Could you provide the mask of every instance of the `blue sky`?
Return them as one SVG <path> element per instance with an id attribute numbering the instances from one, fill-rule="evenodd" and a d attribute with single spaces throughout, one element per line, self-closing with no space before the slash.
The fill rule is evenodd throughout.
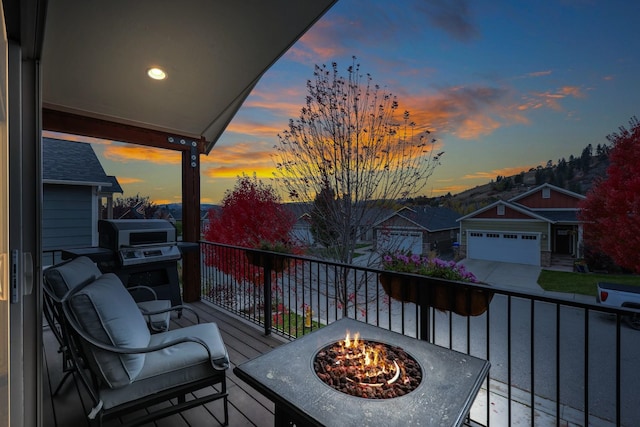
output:
<path id="1" fill-rule="evenodd" d="M 242 172 L 268 179 L 274 166 L 271 157 L 278 135 L 305 103 L 306 81 L 312 78 L 314 65 L 336 63 L 344 71 L 356 56 L 362 72 L 372 74 L 373 81 L 398 97 L 401 111 L 410 110 L 414 121 L 431 129 L 445 155 L 422 195 L 433 196 L 458 192 L 490 181 L 498 175 L 509 175 L 580 153 L 587 144 L 605 144 L 607 136 L 638 114 L 640 61 L 638 53 L 640 2 L 616 0 L 501 1 L 489 0 L 370 1 L 341 0 L 285 55 L 264 76 L 209 155 L 202 157 L 202 202 L 217 204 Z M 181 202 L 180 155 L 105 141 L 93 145 L 108 174 L 117 175 L 125 191 L 124 196 L 147 195 L 157 203 Z"/>

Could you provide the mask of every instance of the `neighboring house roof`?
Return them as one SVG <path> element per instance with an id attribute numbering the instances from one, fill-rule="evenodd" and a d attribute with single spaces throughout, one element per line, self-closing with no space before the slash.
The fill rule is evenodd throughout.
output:
<path id="1" fill-rule="evenodd" d="M 115 176 L 107 176 L 111 184 L 111 186 L 109 186 L 102 188 L 101 192 L 104 193 L 118 193 L 123 194 L 123 190 Z"/>
<path id="2" fill-rule="evenodd" d="M 537 213 L 544 217 L 548 219 L 553 223 L 561 222 L 564 223 L 569 223 L 573 222 L 577 224 L 581 222 L 578 218 L 576 210 L 572 211 L 568 211 L 564 210 L 560 211 L 547 210 L 543 211 L 538 211 Z"/>
<path id="3" fill-rule="evenodd" d="M 106 174 L 91 145 L 87 143 L 77 142 L 48 138 L 43 138 L 42 148 L 43 152 L 43 182 L 53 184 L 84 185 L 109 187 L 112 182 Z"/>
<path id="4" fill-rule="evenodd" d="M 372 222 L 378 218 L 390 216 L 394 212 L 393 210 L 376 206 L 367 206 L 364 203 L 360 206 L 366 206 L 364 211 L 360 211 L 362 214 L 362 218 L 360 218 L 360 226 L 370 226 Z M 314 207 L 314 203 L 302 202 L 290 202 L 283 205 L 294 214 L 298 220 L 309 220 Z M 361 209 L 356 206 L 355 209 Z"/>
<path id="5" fill-rule="evenodd" d="M 520 219 L 529 218 L 554 223 L 580 223 L 577 217 L 579 201 L 585 199 L 585 196 L 548 184 L 544 184 L 505 201 L 498 201 L 457 219 L 457 222 L 472 218 L 479 218 L 493 220 Z M 536 193 L 542 193 L 546 188 L 550 192 L 549 197 L 544 199 L 536 197 Z M 504 206 L 504 210 L 501 215 L 496 214 L 498 206 Z"/>
<path id="6" fill-rule="evenodd" d="M 415 224 L 417 228 L 421 228 L 430 232 L 458 228 L 456 221 L 460 214 L 448 208 L 440 207 L 422 206 L 414 208 L 404 207 L 388 216 L 376 224 L 375 227 L 379 227 L 384 223 L 394 217 L 400 217 Z"/>
<path id="7" fill-rule="evenodd" d="M 309 215 L 313 208 L 313 203 L 299 202 L 291 202 L 289 203 L 284 203 L 283 206 L 295 215 L 296 219 L 301 219 L 304 215 Z"/>

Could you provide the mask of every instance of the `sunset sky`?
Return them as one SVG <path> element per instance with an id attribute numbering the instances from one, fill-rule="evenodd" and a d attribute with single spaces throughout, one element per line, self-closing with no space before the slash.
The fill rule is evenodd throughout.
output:
<path id="1" fill-rule="evenodd" d="M 233 187 L 236 177 L 243 172 L 269 179 L 273 165 L 271 155 L 278 136 L 305 103 L 306 81 L 312 78 L 314 64 L 337 64 L 344 71 L 356 56 L 362 72 L 372 74 L 373 81 L 398 97 L 401 111 L 409 110 L 417 123 L 429 126 L 445 154 L 422 195 L 433 196 L 458 192 L 489 181 L 499 175 L 511 175 L 573 154 L 579 156 L 586 144 L 605 144 L 607 135 L 628 124 L 630 118 L 639 113 L 640 39 L 640 2 L 619 0 L 559 0 L 555 1 L 471 0 L 388 1 L 341 0 L 285 55 L 264 76 L 209 155 L 202 157 L 202 203 L 219 203 L 225 190 Z M 180 154 L 106 141 L 96 141 L 92 144 L 108 175 L 116 175 L 125 192 L 123 196 L 145 195 L 158 204 L 181 202 Z"/>

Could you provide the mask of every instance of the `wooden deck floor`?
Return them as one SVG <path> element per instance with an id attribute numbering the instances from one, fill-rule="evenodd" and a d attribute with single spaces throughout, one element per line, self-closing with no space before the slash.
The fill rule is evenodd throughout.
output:
<path id="1" fill-rule="evenodd" d="M 229 396 L 229 425 L 233 427 L 240 426 L 274 426 L 274 405 L 235 376 L 232 370 L 236 365 L 258 356 L 283 343 L 280 339 L 273 337 L 266 337 L 261 330 L 204 303 L 200 303 L 190 304 L 198 313 L 202 322 L 216 322 L 221 332 L 231 360 L 231 366 L 227 373 L 227 385 Z M 53 334 L 46 324 L 43 334 L 44 355 L 43 402 L 43 427 L 83 427 L 89 425 L 87 415 L 91 409 L 91 401 L 81 385 L 69 379 L 56 397 L 51 396 L 62 378 L 61 357 L 57 352 L 58 346 Z M 157 421 L 147 425 L 154 426 L 217 426 L 222 416 L 222 401 L 217 401 Z M 188 313 L 180 318 L 174 318 L 172 328 L 185 326 L 193 323 Z M 120 426 L 123 420 L 114 419 L 107 422 L 105 426 Z"/>

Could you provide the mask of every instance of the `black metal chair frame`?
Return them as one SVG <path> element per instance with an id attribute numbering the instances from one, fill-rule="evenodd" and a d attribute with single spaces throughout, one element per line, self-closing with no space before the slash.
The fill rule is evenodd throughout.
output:
<path id="1" fill-rule="evenodd" d="M 185 384 L 156 392 L 151 395 L 136 399 L 112 408 L 103 409 L 98 390 L 100 384 L 97 376 L 89 369 L 85 367 L 82 341 L 94 347 L 110 352 L 120 354 L 132 354 L 149 353 L 187 342 L 197 343 L 204 347 L 211 359 L 211 354 L 205 342 L 194 336 L 184 337 L 159 345 L 142 348 L 126 348 L 111 346 L 95 340 L 84 331 L 82 327 L 75 319 L 69 305 L 69 297 L 90 283 L 90 282 L 78 286 L 68 292 L 62 300 L 58 300 L 60 304 L 56 309 L 58 314 L 62 314 L 58 319 L 60 323 L 61 336 L 66 339 L 64 349 L 69 366 L 69 370 L 66 375 L 77 374 L 92 399 L 93 409 L 88 415 L 89 419 L 101 426 L 104 420 L 115 417 L 148 407 L 155 404 L 177 398 L 177 404 L 169 406 L 156 410 L 127 422 L 126 426 L 137 426 L 187 410 L 223 398 L 224 418 L 220 425 L 228 426 L 228 396 L 226 382 L 226 371 L 222 370 L 218 371 L 213 375 Z M 219 384 L 219 391 L 186 401 L 186 394 Z M 183 307 L 193 312 L 197 316 L 189 307 Z M 48 297 L 56 298 L 48 293 Z"/>
<path id="2" fill-rule="evenodd" d="M 62 304 L 62 300 L 58 298 L 50 287 L 45 276 L 43 282 L 43 313 L 58 343 L 58 351 L 62 356 L 62 368 L 64 374 L 58 385 L 52 394 L 53 397 L 57 396 L 62 387 L 76 370 L 77 366 L 83 366 L 82 364 L 78 365 L 72 361 L 69 349 L 68 335 L 63 321 Z M 157 310 L 153 311 L 141 309 L 141 313 L 148 319 L 153 315 L 176 311 L 181 316 L 184 310 L 189 312 L 196 318 L 196 323 L 200 323 L 199 315 L 191 307 L 184 305 L 179 305 L 163 310 Z M 157 299 L 157 295 L 153 289 L 143 285 L 126 288 L 129 290 L 141 290 L 151 292 L 153 299 Z M 149 320 L 149 325 L 151 333 L 162 332 L 153 328 Z M 88 281 L 77 286 L 81 288 L 92 281 Z"/>

